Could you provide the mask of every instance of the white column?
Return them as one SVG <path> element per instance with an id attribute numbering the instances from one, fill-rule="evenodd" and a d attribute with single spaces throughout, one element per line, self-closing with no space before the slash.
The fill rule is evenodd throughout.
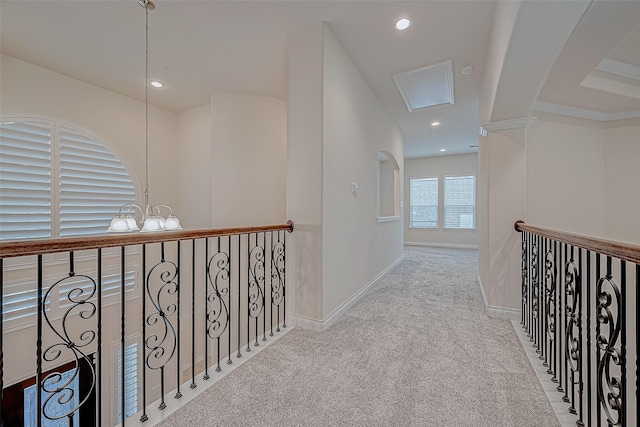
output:
<path id="1" fill-rule="evenodd" d="M 533 118 L 527 117 L 484 124 L 487 136 L 481 139 L 479 146 L 479 189 L 482 202 L 479 208 L 481 226 L 479 272 L 479 279 L 488 316 L 519 319 L 520 313 L 520 295 L 521 235 L 512 227 L 516 220 L 525 218 L 526 184 L 526 159 L 525 154 L 526 128 L 533 122 Z"/>

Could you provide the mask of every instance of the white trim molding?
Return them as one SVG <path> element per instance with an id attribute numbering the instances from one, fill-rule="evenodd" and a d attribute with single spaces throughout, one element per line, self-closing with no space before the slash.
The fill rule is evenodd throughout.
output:
<path id="1" fill-rule="evenodd" d="M 635 65 L 615 60 L 608 58 L 604 58 L 596 68 L 597 70 L 621 76 L 626 77 L 631 79 L 640 80 L 640 67 Z"/>
<path id="2" fill-rule="evenodd" d="M 487 132 L 491 132 L 514 129 L 522 128 L 526 128 L 530 126 L 534 123 L 537 118 L 528 116 L 529 117 L 523 117 L 504 120 L 489 122 L 482 125 L 482 129 L 483 129 Z"/>
<path id="3" fill-rule="evenodd" d="M 287 314 L 288 321 L 293 325 L 301 328 L 318 332 L 322 332 L 326 330 L 339 319 L 356 303 L 365 296 L 367 292 L 371 289 L 373 285 L 404 258 L 404 255 L 402 255 L 376 276 L 323 320 L 314 319 L 294 314 Z"/>
<path id="4" fill-rule="evenodd" d="M 478 274 L 477 278 L 477 282 L 479 286 L 482 297 L 483 303 L 485 307 L 485 312 L 488 317 L 492 318 L 505 319 L 517 321 L 521 320 L 521 311 L 518 309 L 509 308 L 493 306 L 489 305 L 480 276 Z"/>
<path id="5" fill-rule="evenodd" d="M 613 113 L 608 113 L 558 104 L 542 101 L 536 101 L 533 107 L 533 110 L 572 117 L 603 122 L 636 118 L 640 118 L 640 110 L 636 110 Z"/>
<path id="6" fill-rule="evenodd" d="M 406 242 L 405 240 L 404 245 L 407 246 L 430 247 L 450 248 L 457 249 L 478 249 L 478 245 L 462 244 L 435 243 L 413 242 Z"/>

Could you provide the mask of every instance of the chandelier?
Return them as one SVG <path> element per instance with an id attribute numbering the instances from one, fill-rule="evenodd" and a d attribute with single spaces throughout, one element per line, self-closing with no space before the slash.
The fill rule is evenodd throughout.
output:
<path id="1" fill-rule="evenodd" d="M 149 205 L 149 104 L 148 99 L 149 77 L 149 61 L 148 57 L 149 45 L 149 23 L 148 16 L 149 10 L 154 10 L 156 5 L 150 0 L 139 0 L 138 3 L 145 8 L 145 26 L 146 30 L 145 35 L 145 175 L 144 208 L 138 204 L 132 203 L 126 204 L 121 207 L 106 232 L 131 232 L 135 231 L 150 232 L 177 230 L 182 229 L 178 220 L 169 206 L 164 204 L 154 205 Z M 166 218 L 162 216 L 162 208 L 169 210 Z M 140 214 L 142 229 L 138 226 L 137 214 Z"/>

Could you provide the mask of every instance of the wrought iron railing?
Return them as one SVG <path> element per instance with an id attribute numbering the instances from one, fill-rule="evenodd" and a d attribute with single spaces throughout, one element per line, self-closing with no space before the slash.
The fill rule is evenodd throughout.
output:
<path id="1" fill-rule="evenodd" d="M 637 311 L 640 306 L 640 247 L 632 245 L 592 238 L 529 225 L 519 221 L 514 226 L 522 235 L 522 324 L 553 382 L 557 383 L 557 390 L 568 405 L 568 411 L 576 416 L 578 426 L 636 426 L 640 422 L 638 393 L 640 377 L 638 331 L 640 327 L 640 316 Z"/>
<path id="2" fill-rule="evenodd" d="M 185 387 L 197 389 L 196 376 L 206 381 L 210 378 L 210 370 L 222 371 L 224 363 L 230 365 L 286 326 L 285 264 L 286 234 L 293 231 L 293 222 L 271 226 L 103 236 L 0 243 L 0 388 L 2 395 L 0 410 L 3 425 L 48 425 L 49 421 L 61 420 L 64 425 L 113 425 L 127 422 L 126 416 L 136 412 L 136 420 L 146 421 L 153 402 L 154 411 L 166 409 L 168 399 L 181 399 Z"/>

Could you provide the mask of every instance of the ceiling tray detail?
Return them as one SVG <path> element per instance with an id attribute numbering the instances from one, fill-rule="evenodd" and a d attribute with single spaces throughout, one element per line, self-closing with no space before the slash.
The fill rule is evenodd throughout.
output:
<path id="1" fill-rule="evenodd" d="M 444 104 L 454 104 L 453 68 L 451 60 L 446 61 L 412 70 L 394 74 L 392 76 L 405 103 L 409 112 L 418 109 Z"/>

